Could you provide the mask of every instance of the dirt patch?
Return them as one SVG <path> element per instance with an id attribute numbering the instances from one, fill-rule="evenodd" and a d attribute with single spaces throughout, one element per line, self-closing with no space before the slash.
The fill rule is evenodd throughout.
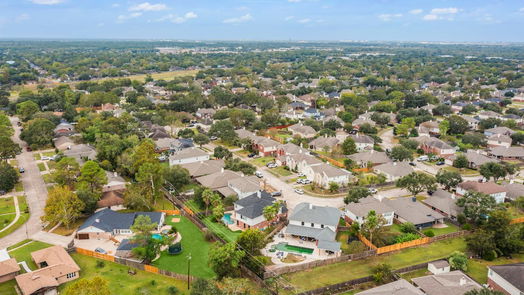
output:
<path id="1" fill-rule="evenodd" d="M 180 218 L 178 217 L 173 217 L 171 220 L 172 223 L 176 223 L 180 222 Z"/>
<path id="2" fill-rule="evenodd" d="M 304 261 L 305 259 L 304 257 L 295 255 L 290 253 L 283 259 L 282 258 L 282 262 L 287 263 L 296 263 Z"/>

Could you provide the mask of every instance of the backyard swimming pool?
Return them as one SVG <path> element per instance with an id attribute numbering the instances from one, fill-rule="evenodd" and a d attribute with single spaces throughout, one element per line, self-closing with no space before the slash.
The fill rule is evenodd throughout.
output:
<path id="1" fill-rule="evenodd" d="M 314 250 L 314 249 L 297 246 L 290 245 L 286 244 L 288 243 L 282 242 L 274 246 L 274 247 L 276 250 L 288 252 L 302 254 L 312 254 Z"/>
<path id="2" fill-rule="evenodd" d="M 222 216 L 222 220 L 226 225 L 230 225 L 235 223 L 234 222 L 231 217 L 232 214 L 230 213 L 225 213 L 223 217 Z"/>
<path id="3" fill-rule="evenodd" d="M 152 238 L 156 240 L 162 240 L 163 238 L 164 237 L 160 234 L 157 233 L 153 234 L 152 233 Z"/>

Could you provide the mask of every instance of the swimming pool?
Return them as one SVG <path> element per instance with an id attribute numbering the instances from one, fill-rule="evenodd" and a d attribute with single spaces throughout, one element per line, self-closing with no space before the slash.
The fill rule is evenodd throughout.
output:
<path id="1" fill-rule="evenodd" d="M 226 225 L 230 225 L 235 223 L 234 222 L 231 217 L 233 215 L 230 213 L 225 213 L 223 217 L 222 216 L 222 220 Z"/>
<path id="2" fill-rule="evenodd" d="M 164 237 L 160 234 L 156 233 L 154 235 L 153 233 L 151 237 L 156 240 L 162 240 L 163 238 Z"/>
<path id="3" fill-rule="evenodd" d="M 312 254 L 314 250 L 314 249 L 297 246 L 290 245 L 286 244 L 288 243 L 282 242 L 274 246 L 276 250 L 294 253 L 303 254 Z"/>

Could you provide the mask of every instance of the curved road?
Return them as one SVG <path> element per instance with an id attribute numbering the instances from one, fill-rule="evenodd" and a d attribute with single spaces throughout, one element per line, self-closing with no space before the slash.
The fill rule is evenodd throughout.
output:
<path id="1" fill-rule="evenodd" d="M 0 250 L 28 238 L 41 231 L 42 225 L 40 218 L 43 214 L 43 210 L 47 197 L 47 188 L 38 168 L 32 152 L 28 152 L 26 149 L 27 144 L 19 138 L 20 132 L 20 127 L 17 126 L 18 118 L 14 117 L 10 117 L 11 122 L 15 131 L 12 139 L 22 147 L 22 153 L 16 157 L 19 167 L 23 167 L 26 173 L 22 173 L 20 179 L 23 184 L 25 194 L 30 213 L 30 218 L 25 224 L 10 234 L 0 239 Z"/>

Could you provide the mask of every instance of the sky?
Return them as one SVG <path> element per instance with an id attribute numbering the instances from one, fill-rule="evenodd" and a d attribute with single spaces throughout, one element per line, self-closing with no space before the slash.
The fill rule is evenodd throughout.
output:
<path id="1" fill-rule="evenodd" d="M 460 42 L 524 42 L 524 0 L 358 0 L 0 0 L 0 38 L 91 39 L 246 40 L 347 40 L 370 41 L 437 41 Z"/>

